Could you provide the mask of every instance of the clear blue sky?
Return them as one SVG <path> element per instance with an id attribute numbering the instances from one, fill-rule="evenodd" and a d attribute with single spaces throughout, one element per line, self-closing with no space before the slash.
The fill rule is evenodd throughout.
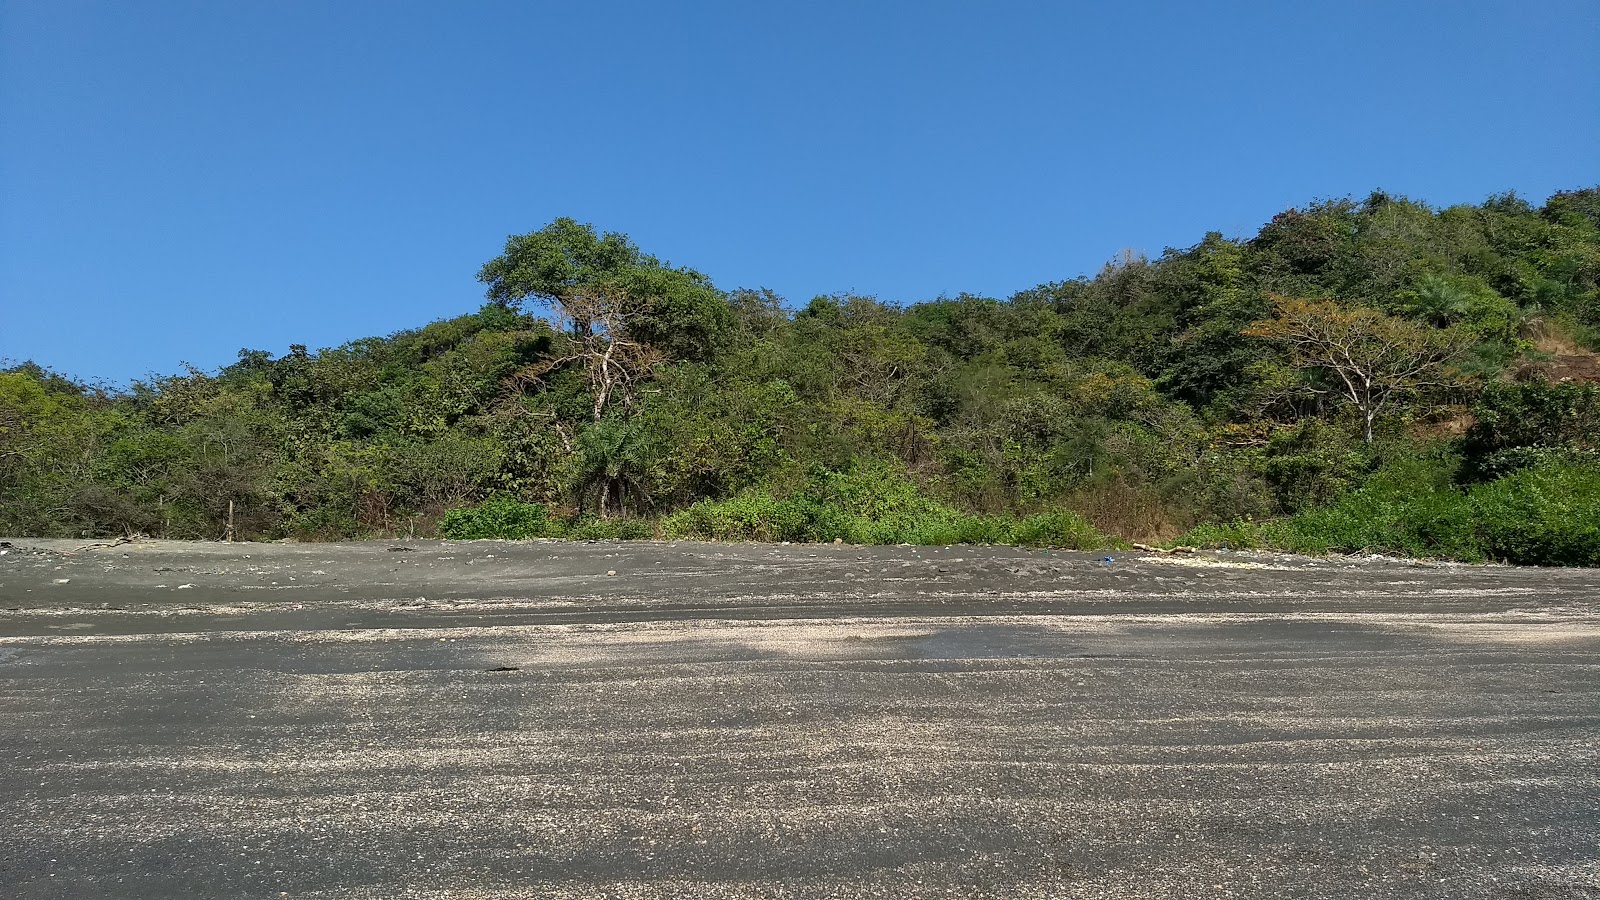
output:
<path id="1" fill-rule="evenodd" d="M 1318 197 L 1363 196 L 1375 187 L 1448 206 L 1512 188 L 1538 202 L 1554 190 L 1600 183 L 1600 5 L 1591 0 L 1500 2 L 1129 2 L 487 3 L 0 0 L 0 356 L 115 382 L 192 363 L 209 369 L 232 361 L 241 346 L 283 353 L 291 342 L 323 347 L 472 310 L 483 301 L 475 273 L 506 239 L 564 215 L 630 234 L 647 252 L 706 271 L 721 287 L 770 286 L 794 302 L 845 290 L 905 303 L 963 291 L 995 296 L 1093 271 L 1120 250 L 1193 245 L 1209 228 L 1246 236 L 1277 211 Z"/>

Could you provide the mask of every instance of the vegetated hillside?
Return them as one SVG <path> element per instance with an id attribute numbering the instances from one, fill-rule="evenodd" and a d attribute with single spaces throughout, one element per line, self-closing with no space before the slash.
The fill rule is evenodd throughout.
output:
<path id="1" fill-rule="evenodd" d="M 386 534 L 664 536 L 879 542 L 1005 541 L 1086 548 L 1129 538 L 1321 550 L 1363 550 L 1543 563 L 1600 564 L 1600 385 L 1600 188 L 1556 194 L 1537 209 L 1511 194 L 1440 210 L 1385 194 L 1283 211 L 1248 241 L 1207 234 L 1192 248 L 1110 263 L 1097 276 L 1037 286 L 1004 300 L 963 295 L 900 308 L 857 296 L 817 297 L 795 312 L 766 290 L 719 291 L 703 274 L 660 263 L 627 240 L 565 219 L 513 239 L 481 272 L 490 301 L 478 312 L 314 353 L 298 346 L 282 357 L 250 349 L 216 375 L 192 370 L 108 395 L 28 364 L 0 373 L 0 533 L 44 535 L 125 534 L 214 539 L 224 534 L 230 501 L 240 538 L 332 539 Z"/>

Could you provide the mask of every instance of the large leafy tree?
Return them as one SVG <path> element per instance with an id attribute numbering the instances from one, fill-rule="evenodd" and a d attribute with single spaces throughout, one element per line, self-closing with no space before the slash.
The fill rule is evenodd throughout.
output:
<path id="1" fill-rule="evenodd" d="M 708 358 L 725 343 L 733 324 L 733 312 L 726 298 L 704 274 L 688 268 L 673 267 L 640 250 L 626 235 L 612 232 L 597 233 L 593 226 L 561 217 L 540 230 L 507 238 L 503 253 L 485 264 L 477 277 L 488 286 L 487 297 L 496 303 L 513 308 L 530 300 L 553 308 L 580 335 L 590 330 L 592 298 L 600 293 L 623 294 L 630 298 L 626 329 L 631 338 L 675 358 L 695 360 Z"/>

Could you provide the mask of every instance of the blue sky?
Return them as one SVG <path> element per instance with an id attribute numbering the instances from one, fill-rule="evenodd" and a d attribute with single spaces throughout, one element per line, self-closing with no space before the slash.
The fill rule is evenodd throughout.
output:
<path id="1" fill-rule="evenodd" d="M 0 0 L 0 356 L 107 381 L 230 363 L 241 346 L 283 353 L 291 342 L 323 347 L 476 309 L 483 296 L 474 274 L 506 239 L 564 215 L 629 234 L 648 252 L 707 272 L 721 287 L 768 286 L 799 304 L 815 294 L 852 291 L 906 303 L 964 291 L 994 296 L 1087 273 L 1126 247 L 1150 253 L 1195 243 L 1210 229 L 1246 236 L 1284 207 L 1381 188 L 1445 206 L 1512 189 L 1537 201 L 1556 190 L 1600 183 L 1600 5 L 1589 0 L 1508 2 L 694 3 L 291 2 Z"/>

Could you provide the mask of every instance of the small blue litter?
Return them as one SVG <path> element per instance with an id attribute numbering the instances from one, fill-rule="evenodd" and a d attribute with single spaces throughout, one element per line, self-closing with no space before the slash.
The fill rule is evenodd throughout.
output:
<path id="1" fill-rule="evenodd" d="M 1115 562 L 1114 558 L 1109 556 L 1103 556 L 1100 561 L 1106 563 L 1111 563 Z"/>

